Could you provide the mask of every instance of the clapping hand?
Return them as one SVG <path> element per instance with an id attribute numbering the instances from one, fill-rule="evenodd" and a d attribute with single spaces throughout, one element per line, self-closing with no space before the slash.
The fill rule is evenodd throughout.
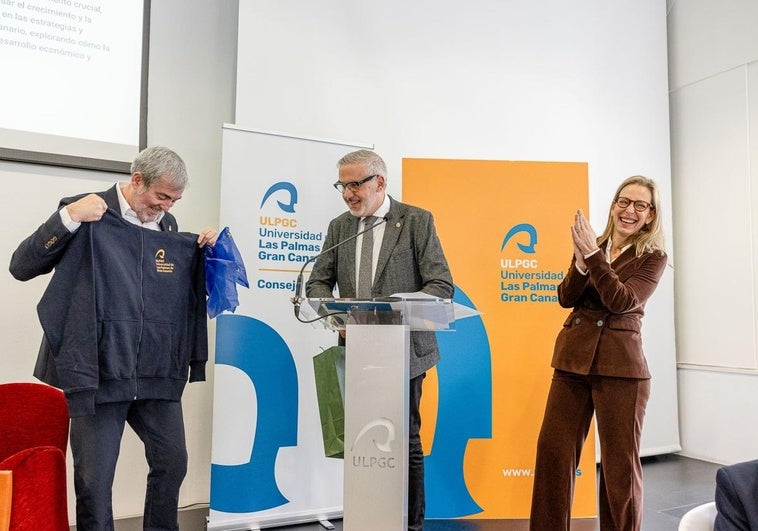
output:
<path id="1" fill-rule="evenodd" d="M 576 213 L 573 226 L 571 228 L 571 232 L 573 241 L 574 253 L 577 265 L 583 270 L 587 269 L 584 260 L 584 256 L 598 249 L 597 244 L 597 236 L 580 208 Z"/>

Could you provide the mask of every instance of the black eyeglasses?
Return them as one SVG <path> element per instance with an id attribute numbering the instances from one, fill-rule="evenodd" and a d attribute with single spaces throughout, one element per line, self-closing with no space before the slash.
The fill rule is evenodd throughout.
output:
<path id="1" fill-rule="evenodd" d="M 628 198 L 624 197 L 619 197 L 614 201 L 620 208 L 625 209 L 632 203 L 635 211 L 640 212 L 644 212 L 649 208 L 654 209 L 653 205 L 647 202 L 639 200 L 634 201 Z"/>
<path id="2" fill-rule="evenodd" d="M 333 185 L 340 193 L 344 193 L 346 189 L 352 192 L 356 192 L 360 187 L 364 183 L 368 182 L 378 176 L 377 174 L 374 174 L 357 181 L 353 181 L 345 183 L 338 181 L 333 184 Z"/>

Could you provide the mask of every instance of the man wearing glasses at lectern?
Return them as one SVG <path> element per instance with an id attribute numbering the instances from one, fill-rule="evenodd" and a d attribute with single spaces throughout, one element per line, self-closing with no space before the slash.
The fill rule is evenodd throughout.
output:
<path id="1" fill-rule="evenodd" d="M 432 213 L 397 201 L 386 194 L 386 165 L 380 156 L 370 150 L 359 150 L 347 154 L 337 162 L 339 179 L 333 186 L 341 193 L 348 211 L 330 221 L 323 247 L 327 249 L 365 229 L 375 227 L 349 243 L 337 247 L 317 259 L 305 288 L 307 297 L 330 298 L 336 285 L 342 298 L 372 298 L 419 291 L 441 298 L 452 298 L 454 289 L 452 277 L 435 228 Z M 425 505 L 424 486 L 424 459 L 420 436 L 421 420 L 419 410 L 423 381 L 426 372 L 439 361 L 439 350 L 434 332 L 415 331 L 411 333 L 410 356 L 409 413 L 408 531 L 420 531 L 423 526 Z"/>

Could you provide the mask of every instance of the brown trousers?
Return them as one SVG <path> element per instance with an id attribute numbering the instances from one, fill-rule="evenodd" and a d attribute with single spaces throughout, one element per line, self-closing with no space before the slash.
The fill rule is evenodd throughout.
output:
<path id="1" fill-rule="evenodd" d="M 576 471 L 594 412 L 596 416 L 601 456 L 598 491 L 600 531 L 639 531 L 642 523 L 642 475 L 639 450 L 644 414 L 650 391 L 650 380 L 592 375 L 582 375 L 555 370 L 538 441 L 529 531 L 569 531 Z"/>

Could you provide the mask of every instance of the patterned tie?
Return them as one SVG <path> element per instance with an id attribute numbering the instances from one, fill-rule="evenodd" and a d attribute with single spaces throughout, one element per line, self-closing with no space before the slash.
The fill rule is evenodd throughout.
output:
<path id="1" fill-rule="evenodd" d="M 372 274 L 373 236 L 373 230 L 369 230 L 362 235 L 362 243 L 359 267 L 359 271 L 357 295 L 358 298 L 371 298 L 371 290 L 373 281 Z M 378 218 L 375 216 L 367 216 L 364 221 L 364 230 L 372 227 Z"/>

